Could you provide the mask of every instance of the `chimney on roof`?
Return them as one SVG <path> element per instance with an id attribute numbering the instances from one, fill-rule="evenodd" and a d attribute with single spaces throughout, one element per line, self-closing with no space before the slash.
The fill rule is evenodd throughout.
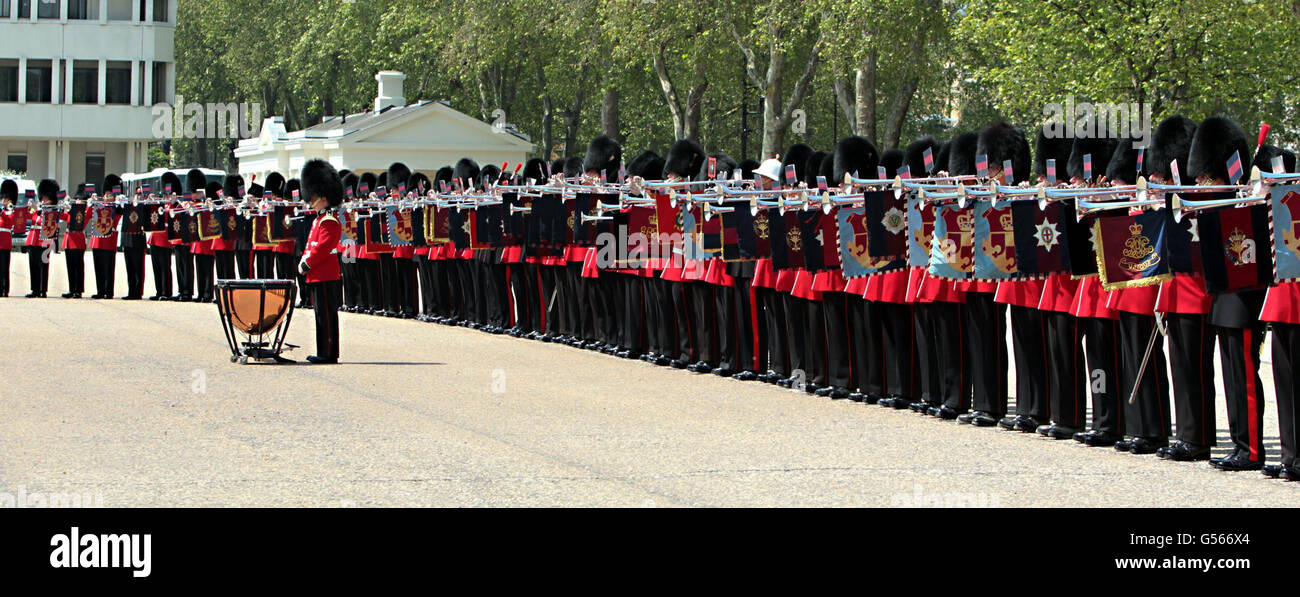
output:
<path id="1" fill-rule="evenodd" d="M 407 76 L 398 71 L 381 71 L 374 77 L 378 83 L 378 95 L 375 101 L 375 111 L 378 112 L 388 107 L 403 107 L 407 104 L 403 92 L 403 83 Z"/>

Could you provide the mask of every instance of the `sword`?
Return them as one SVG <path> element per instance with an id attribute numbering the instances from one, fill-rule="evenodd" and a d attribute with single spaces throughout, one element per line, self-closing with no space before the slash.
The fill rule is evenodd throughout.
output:
<path id="1" fill-rule="evenodd" d="M 1167 331 L 1164 324 L 1162 314 L 1156 311 L 1155 316 L 1156 325 L 1154 327 L 1146 349 L 1142 363 L 1137 376 L 1135 384 L 1128 401 L 1129 404 L 1134 404 L 1140 387 L 1141 380 L 1144 376 L 1149 363 L 1150 358 L 1156 343 L 1157 336 L 1167 336 Z"/>

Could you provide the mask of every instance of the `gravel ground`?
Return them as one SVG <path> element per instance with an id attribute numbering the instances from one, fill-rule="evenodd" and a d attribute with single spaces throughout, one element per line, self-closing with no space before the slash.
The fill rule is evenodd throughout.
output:
<path id="1" fill-rule="evenodd" d="M 1220 473 L 1204 463 L 1182 464 L 999 430 L 978 429 L 867 405 L 820 399 L 771 386 L 690 374 L 564 347 L 426 323 L 342 314 L 343 365 L 231 365 L 214 305 L 113 301 L 0 299 L 0 329 L 6 330 L 0 381 L 0 505 L 7 495 L 80 494 L 112 507 L 277 506 L 347 507 L 352 506 L 870 506 L 945 505 L 1054 506 L 1290 506 L 1298 503 L 1299 486 L 1249 473 Z M 315 345 L 311 313 L 296 314 L 288 341 L 304 346 L 289 356 L 302 360 Z M 1269 365 L 1265 365 L 1267 448 L 1274 461 L 1279 453 Z M 26 256 L 13 254 L 11 295 L 28 292 Z M 50 296 L 66 291 L 64 256 L 56 255 L 51 270 Z M 1219 397 L 1220 454 L 1226 452 L 1227 424 Z M 126 294 L 119 256 L 118 295 Z"/>

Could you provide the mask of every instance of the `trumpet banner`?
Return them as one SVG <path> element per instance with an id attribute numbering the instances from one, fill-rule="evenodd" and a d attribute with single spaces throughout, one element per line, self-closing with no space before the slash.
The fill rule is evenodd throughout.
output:
<path id="1" fill-rule="evenodd" d="M 1271 191 L 1270 196 L 1271 218 L 1270 222 L 1273 258 L 1274 278 L 1277 283 L 1300 280 L 1300 185 L 1275 186 Z"/>
<path id="2" fill-rule="evenodd" d="M 1098 217 L 1093 224 L 1097 247 L 1096 256 L 1098 272 L 1104 289 L 1109 290 L 1147 286 L 1164 282 L 1173 276 L 1169 261 L 1168 230 L 1172 219 L 1167 209 L 1130 215 L 1117 215 Z"/>
<path id="3" fill-rule="evenodd" d="M 869 237 L 868 253 L 871 257 L 894 259 L 908 251 L 908 208 L 906 195 L 901 191 L 888 190 L 868 192 L 864 197 L 864 215 Z"/>
<path id="4" fill-rule="evenodd" d="M 168 220 L 167 213 L 163 208 L 162 204 L 156 203 L 149 203 L 138 206 L 138 210 L 141 216 L 141 221 L 142 231 L 147 233 L 164 232 L 168 231 Z"/>
<path id="5" fill-rule="evenodd" d="M 87 207 L 85 203 L 72 203 L 69 212 L 68 232 L 84 232 L 88 224 L 87 213 Z"/>
<path id="6" fill-rule="evenodd" d="M 60 220 L 58 207 L 43 207 L 40 212 L 41 216 L 41 238 L 46 239 L 53 239 L 57 237 L 58 233 L 58 225 Z"/>
<path id="7" fill-rule="evenodd" d="M 842 208 L 835 213 L 838 240 L 839 256 L 844 278 L 856 278 L 900 269 L 905 265 L 900 254 L 893 257 L 875 257 L 870 254 L 871 238 L 871 228 L 868 224 L 867 208 Z"/>
<path id="8" fill-rule="evenodd" d="M 408 208 L 389 207 L 386 212 L 389 234 L 388 239 L 390 244 L 397 246 L 412 246 L 415 234 L 412 219 L 412 211 Z"/>
<path id="9" fill-rule="evenodd" d="M 114 222 L 115 206 L 112 204 L 93 204 L 90 210 L 90 217 L 84 229 L 86 233 L 94 237 L 101 238 L 109 236 L 113 233 L 115 227 Z"/>
<path id="10" fill-rule="evenodd" d="M 133 235 L 144 234 L 145 214 L 139 205 L 127 205 L 124 210 L 124 217 L 126 221 L 124 228 L 126 234 Z"/>
<path id="11" fill-rule="evenodd" d="M 1269 236 L 1269 205 L 1255 205 L 1203 212 L 1198 219 L 1202 263 L 1207 292 L 1217 294 L 1266 288 L 1273 282 L 1273 259 L 1270 251 L 1259 249 Z"/>
<path id="12" fill-rule="evenodd" d="M 354 244 L 358 242 L 359 238 L 359 232 L 356 211 L 351 209 L 339 209 L 338 216 L 342 231 L 342 235 L 341 244 Z"/>
<path id="13" fill-rule="evenodd" d="M 1022 277 L 1045 277 L 1069 271 L 1070 245 L 1064 219 L 1064 209 L 1060 202 L 1050 202 L 1041 210 L 1036 201 L 1016 201 L 1011 204 L 1017 270 Z M 1090 252 L 1087 258 L 1092 259 Z"/>
<path id="14" fill-rule="evenodd" d="M 933 205 L 921 203 L 917 193 L 911 192 L 907 197 L 908 250 L 907 257 L 908 267 L 929 267 L 930 253 L 934 235 L 935 221 L 935 214 Z"/>
<path id="15" fill-rule="evenodd" d="M 973 234 L 974 278 L 985 280 L 1006 280 L 1018 277 L 1017 256 L 1016 252 L 1013 217 L 1009 204 L 995 208 L 991 202 L 986 200 L 976 200 L 972 207 L 975 218 Z"/>
<path id="16" fill-rule="evenodd" d="M 755 215 L 748 201 L 731 201 L 723 203 L 725 207 L 732 208 L 732 211 L 721 214 L 723 230 L 722 235 L 722 256 L 725 261 L 733 262 L 754 260 L 757 256 L 757 241 L 755 235 Z"/>
<path id="17" fill-rule="evenodd" d="M 929 273 L 934 276 L 947 279 L 962 280 L 969 279 L 974 271 L 975 254 L 974 231 L 975 217 L 970 206 L 963 208 L 955 205 L 934 205 L 934 230 L 930 248 Z"/>
<path id="18" fill-rule="evenodd" d="M 198 239 L 202 241 L 207 241 L 222 237 L 222 228 L 216 214 L 212 211 L 202 211 L 195 214 L 196 231 Z"/>

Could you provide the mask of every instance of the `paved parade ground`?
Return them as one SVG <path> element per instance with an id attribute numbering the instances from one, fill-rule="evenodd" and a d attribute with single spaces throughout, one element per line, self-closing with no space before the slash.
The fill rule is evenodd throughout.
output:
<path id="1" fill-rule="evenodd" d="M 958 425 L 904 411 L 809 396 L 764 384 L 697 375 L 571 348 L 427 323 L 342 313 L 342 365 L 231 365 L 215 305 L 21 298 L 28 290 L 26 256 L 13 254 L 11 299 L 0 299 L 0 328 L 5 331 L 0 377 L 0 494 L 93 494 L 105 507 L 170 506 L 609 506 L 617 507 L 998 505 L 1003 506 L 1289 506 L 1300 503 L 1300 486 L 1248 473 L 1219 473 L 1203 462 L 1183 464 L 1017 433 Z M 308 312 L 296 313 L 288 340 L 304 347 L 288 355 L 301 361 L 314 349 L 313 320 Z M 1277 460 L 1277 425 L 1267 364 L 1266 446 L 1271 463 Z M 67 286 L 61 254 L 51 268 L 50 296 L 57 297 Z M 1218 401 L 1220 455 L 1228 451 L 1222 396 Z M 118 294 L 126 294 L 119 255 Z"/>

